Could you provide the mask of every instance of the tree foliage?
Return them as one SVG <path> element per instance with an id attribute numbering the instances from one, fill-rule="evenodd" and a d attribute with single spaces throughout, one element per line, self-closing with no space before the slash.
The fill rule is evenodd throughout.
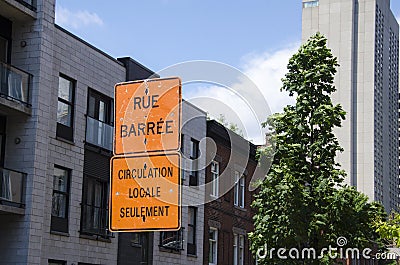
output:
<path id="1" fill-rule="evenodd" d="M 400 215 L 399 213 L 395 213 L 393 212 L 390 216 L 390 217 L 387 221 L 379 220 L 376 222 L 375 227 L 376 225 L 376 230 L 380 235 L 382 238 L 386 240 L 387 244 L 393 247 L 400 247 Z"/>
<path id="2" fill-rule="evenodd" d="M 223 125 L 225 127 L 242 137 L 244 137 L 242 130 L 241 130 L 237 124 L 230 122 L 228 122 L 225 116 L 226 115 L 220 114 L 219 118 L 216 121 Z"/>
<path id="3" fill-rule="evenodd" d="M 340 126 L 345 117 L 345 112 L 339 104 L 334 105 L 331 100 L 331 94 L 335 92 L 334 77 L 338 65 L 337 60 L 326 46 L 327 39 L 318 33 L 308 40 L 289 61 L 288 72 L 282 80 L 283 84 L 282 90 L 288 91 L 291 96 L 296 96 L 296 105 L 286 106 L 283 112 L 270 116 L 263 126 L 269 126 L 275 133 L 271 140 L 275 150 L 272 167 L 260 187 L 260 191 L 255 197 L 253 205 L 257 212 L 254 218 L 255 224 L 255 231 L 249 235 L 252 243 L 252 249 L 254 253 L 261 247 L 266 246 L 270 249 L 275 248 L 295 249 L 313 248 L 319 253 L 324 248 L 330 246 L 335 247 L 337 238 L 344 236 L 347 240 L 346 247 L 367 247 L 380 238 L 372 227 L 373 222 L 384 217 L 383 207 L 376 203 L 369 203 L 366 196 L 343 184 L 345 173 L 335 159 L 336 153 L 343 150 L 334 134 L 333 129 Z M 278 259 L 276 255 L 259 260 L 259 264 L 331 264 L 333 260 L 325 255 L 324 259 L 286 260 Z"/>

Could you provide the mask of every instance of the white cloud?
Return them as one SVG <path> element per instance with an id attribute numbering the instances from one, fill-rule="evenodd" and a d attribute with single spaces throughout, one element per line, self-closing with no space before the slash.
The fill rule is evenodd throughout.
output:
<path id="1" fill-rule="evenodd" d="M 290 57 L 295 53 L 299 46 L 298 43 L 271 53 L 245 55 L 241 74 L 235 73 L 231 76 L 228 72 L 222 72 L 222 75 L 227 75 L 232 82 L 226 82 L 221 84 L 228 84 L 228 88 L 215 85 L 192 84 L 183 88 L 185 99 L 191 102 L 209 113 L 211 117 L 217 118 L 222 114 L 225 116 L 227 121 L 236 124 L 241 129 L 245 137 L 257 144 L 263 144 L 266 130 L 260 126 L 271 113 L 281 112 L 284 106 L 294 103 L 295 99 L 288 96 L 288 93 L 279 91 L 282 85 L 281 80 L 287 71 L 286 68 Z"/>
<path id="2" fill-rule="evenodd" d="M 282 84 L 281 80 L 287 72 L 287 65 L 291 56 L 296 52 L 299 47 L 298 43 L 290 45 L 288 48 L 284 48 L 273 53 L 255 54 L 249 55 L 245 57 L 246 62 L 243 68 L 243 70 L 257 86 L 262 92 L 269 105 L 272 112 L 273 113 L 282 111 L 284 106 L 294 103 L 294 98 L 289 96 L 285 91 L 280 91 Z"/>
<path id="3" fill-rule="evenodd" d="M 101 26 L 104 24 L 102 19 L 95 13 L 92 13 L 88 11 L 84 10 L 84 11 L 80 10 L 75 12 L 69 10 L 69 9 L 59 6 L 57 6 L 56 9 L 56 14 L 55 19 L 57 24 L 64 27 L 71 27 L 75 29 L 77 29 L 83 26 L 89 26 L 94 25 Z"/>

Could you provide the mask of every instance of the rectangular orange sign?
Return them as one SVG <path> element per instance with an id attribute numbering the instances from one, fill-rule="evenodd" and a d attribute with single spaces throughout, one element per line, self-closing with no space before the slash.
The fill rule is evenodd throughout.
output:
<path id="1" fill-rule="evenodd" d="M 181 79 L 174 77 L 172 78 L 143 80 L 117 84 L 115 87 L 115 124 L 114 155 L 133 154 L 160 151 L 179 151 L 180 145 L 181 101 L 182 103 Z"/>
<path id="2" fill-rule="evenodd" d="M 111 160 L 111 166 L 109 226 L 110 231 L 117 232 L 132 232 L 162 230 L 178 230 L 180 227 L 181 203 L 180 166 L 180 153 L 174 153 L 172 154 L 121 157 L 113 157 Z"/>

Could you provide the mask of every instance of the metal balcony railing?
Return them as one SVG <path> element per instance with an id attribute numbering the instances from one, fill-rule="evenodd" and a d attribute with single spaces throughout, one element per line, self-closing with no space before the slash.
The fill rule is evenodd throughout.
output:
<path id="1" fill-rule="evenodd" d="M 4 63 L 0 63 L 0 95 L 9 99 L 18 101 L 30 107 L 29 101 L 30 83 L 33 76 L 25 72 L 10 65 Z"/>
<path id="2" fill-rule="evenodd" d="M 92 118 L 88 116 L 87 119 L 86 138 L 86 142 L 103 148 L 111 151 L 112 150 L 113 138 L 114 131 L 112 126 L 98 120 Z"/>
<path id="3" fill-rule="evenodd" d="M 24 173 L 11 170 L 2 168 L 0 168 L 0 204 L 4 204 L 12 206 L 16 206 L 22 208 L 25 206 L 24 201 L 24 188 L 26 180 L 26 174 Z"/>

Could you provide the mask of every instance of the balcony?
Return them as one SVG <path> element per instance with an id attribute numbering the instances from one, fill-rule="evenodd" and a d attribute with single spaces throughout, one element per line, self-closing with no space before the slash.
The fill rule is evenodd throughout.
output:
<path id="1" fill-rule="evenodd" d="M 0 15 L 4 16 L 13 21 L 25 21 L 29 20 L 36 19 L 37 1 L 35 0 L 0 0 Z"/>
<path id="2" fill-rule="evenodd" d="M 111 151 L 113 146 L 112 147 L 113 141 L 113 127 L 105 123 L 98 120 L 92 118 L 88 116 L 87 119 L 86 138 L 86 142 L 90 144 L 95 145 L 107 150 Z"/>
<path id="3" fill-rule="evenodd" d="M 3 168 L 0 168 L 0 212 L 12 213 L 19 214 L 24 214 L 24 210 L 25 206 L 24 201 L 24 189 L 26 181 L 26 174 L 24 173 L 11 170 Z"/>
<path id="4" fill-rule="evenodd" d="M 11 108 L 30 114 L 31 112 L 29 101 L 30 83 L 31 85 L 32 75 L 29 74 L 10 65 L 4 63 L 0 63 L 0 104 L 5 105 Z"/>

